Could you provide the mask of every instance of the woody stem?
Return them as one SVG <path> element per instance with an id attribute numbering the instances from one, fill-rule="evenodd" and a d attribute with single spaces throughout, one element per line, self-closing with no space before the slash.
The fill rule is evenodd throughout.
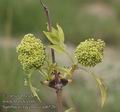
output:
<path id="1" fill-rule="evenodd" d="M 48 23 L 48 31 L 51 32 L 52 30 L 52 24 L 49 12 L 48 7 L 40 0 L 41 4 L 44 9 L 47 19 Z M 52 63 L 55 63 L 55 54 L 54 49 L 51 48 L 51 53 L 52 59 Z"/>
<path id="2" fill-rule="evenodd" d="M 58 90 L 56 91 L 57 97 L 57 112 L 62 112 L 62 90 Z"/>
<path id="3" fill-rule="evenodd" d="M 62 89 L 58 89 L 60 88 L 56 89 L 57 99 L 57 112 L 62 112 Z M 40 0 L 41 4 L 44 9 L 48 22 L 48 31 L 51 32 L 52 30 L 52 25 L 50 16 L 48 8 L 44 3 Z M 51 48 L 52 64 L 53 62 L 53 65 L 56 61 L 55 60 L 55 54 L 54 49 Z M 56 78 L 57 82 L 56 85 L 59 85 L 59 79 L 60 81 L 59 74 L 56 74 L 57 77 Z"/>

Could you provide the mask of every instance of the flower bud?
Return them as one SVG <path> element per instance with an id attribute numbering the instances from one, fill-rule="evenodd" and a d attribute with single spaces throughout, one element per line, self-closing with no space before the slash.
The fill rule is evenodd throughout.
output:
<path id="1" fill-rule="evenodd" d="M 24 70 L 28 72 L 30 72 L 30 70 L 33 70 L 40 69 L 40 67 L 44 64 L 45 58 L 46 57 L 45 54 L 45 48 L 40 39 L 36 38 L 33 34 L 28 34 L 26 35 L 25 35 L 21 42 L 17 47 L 18 59 L 22 65 Z"/>
<path id="2" fill-rule="evenodd" d="M 86 67 L 93 67 L 97 64 L 101 62 L 103 58 L 103 53 L 105 45 L 105 42 L 99 39 L 95 41 L 94 39 L 87 39 L 89 40 L 85 40 L 85 41 L 80 43 L 76 49 L 75 52 L 75 58 L 77 59 L 78 63 Z"/>

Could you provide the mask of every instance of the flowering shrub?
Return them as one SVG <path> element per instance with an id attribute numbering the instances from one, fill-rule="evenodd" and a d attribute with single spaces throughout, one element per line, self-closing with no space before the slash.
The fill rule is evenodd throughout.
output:
<path id="1" fill-rule="evenodd" d="M 49 15 L 48 8 L 41 2 L 42 5 L 46 13 L 46 15 L 48 19 L 48 25 L 47 27 L 48 31 L 43 31 L 46 37 L 50 42 L 50 44 L 48 45 L 44 45 L 41 41 L 40 39 L 36 38 L 33 34 L 29 34 L 25 35 L 21 42 L 17 47 L 18 59 L 22 65 L 24 70 L 26 74 L 25 85 L 30 87 L 31 90 L 34 96 L 38 98 L 39 101 L 41 101 L 37 93 L 38 88 L 33 87 L 32 83 L 31 82 L 31 75 L 35 72 L 33 71 L 38 71 L 45 80 L 42 80 L 41 83 L 56 90 L 57 98 L 57 112 L 62 112 L 62 105 L 61 96 L 63 88 L 63 87 L 72 82 L 72 78 L 74 74 L 75 71 L 80 69 L 85 71 L 91 75 L 92 75 L 96 82 L 100 91 L 101 95 L 101 106 L 103 106 L 106 100 L 106 88 L 103 81 L 94 73 L 89 69 L 87 68 L 92 68 L 102 61 L 104 53 L 105 43 L 103 40 L 98 39 L 98 40 L 93 39 L 84 40 L 86 41 L 80 43 L 77 47 L 74 52 L 74 56 L 72 56 L 66 48 L 66 44 L 64 42 L 64 33 L 61 27 L 57 24 L 57 29 L 52 27 Z M 72 64 L 66 67 L 64 65 L 60 67 L 55 58 L 55 52 L 58 52 L 66 54 L 71 61 Z M 45 46 L 47 47 L 46 48 L 51 50 L 51 55 L 47 54 L 45 51 Z M 71 108 L 64 112 L 73 112 L 74 110 L 75 109 Z M 81 68 L 80 65 L 81 65 L 86 68 Z M 51 57 L 51 60 L 48 58 Z"/>

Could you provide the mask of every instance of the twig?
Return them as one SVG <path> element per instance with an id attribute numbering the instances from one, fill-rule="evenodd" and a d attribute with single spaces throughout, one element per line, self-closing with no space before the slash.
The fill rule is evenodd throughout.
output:
<path id="1" fill-rule="evenodd" d="M 62 90 L 61 81 L 60 80 L 59 73 L 56 72 L 58 71 L 54 71 L 53 75 L 54 74 L 55 75 L 56 85 L 55 83 L 56 88 L 57 100 L 57 112 L 62 112 Z M 40 2 L 42 6 L 44 9 L 48 22 L 48 31 L 51 32 L 52 31 L 52 27 L 51 20 L 48 8 L 42 1 L 43 0 L 40 0 Z M 53 65 L 56 61 L 55 60 L 55 56 L 54 49 L 51 49 L 52 61 Z"/>
<path id="2" fill-rule="evenodd" d="M 48 24 L 48 31 L 51 32 L 52 30 L 52 24 L 49 12 L 48 7 L 41 1 L 43 0 L 40 0 L 40 2 L 42 6 L 43 7 L 47 18 Z M 52 63 L 55 63 L 55 56 L 54 49 L 51 48 L 52 61 Z"/>

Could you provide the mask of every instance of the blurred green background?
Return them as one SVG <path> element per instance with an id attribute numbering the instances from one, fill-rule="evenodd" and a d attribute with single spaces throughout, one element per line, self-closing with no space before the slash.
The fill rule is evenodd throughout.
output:
<path id="1" fill-rule="evenodd" d="M 100 108 L 99 97 L 98 99 L 99 94 L 95 85 L 95 81 L 89 76 L 84 73 L 85 72 L 76 73 L 74 77 L 73 83 L 68 86 L 66 86 L 63 95 L 63 104 L 65 109 L 71 107 L 75 107 L 77 110 L 77 112 L 120 112 L 120 86 L 119 88 L 120 80 L 120 36 L 120 0 L 58 0 L 46 0 L 45 3 L 49 6 L 53 26 L 56 26 L 56 23 L 59 23 L 62 27 L 65 33 L 65 38 L 66 38 L 65 42 L 69 44 L 68 48 L 70 52 L 74 51 L 76 45 L 81 41 L 87 38 L 99 38 L 104 39 L 107 45 L 105 52 L 105 57 L 103 62 L 94 68 L 94 71 L 104 79 L 106 84 L 108 88 L 108 99 L 103 109 Z M 28 33 L 34 33 L 44 41 L 47 41 L 41 31 L 46 30 L 46 22 L 47 24 L 46 18 L 40 4 L 39 0 L 0 0 L 0 93 L 17 94 L 25 94 L 27 90 L 24 86 L 24 80 L 25 76 L 23 71 L 17 59 L 16 48 L 17 44 L 24 35 Z M 55 94 L 53 90 L 43 86 L 39 86 L 40 77 L 36 72 L 33 81 L 34 85 L 37 85 L 40 90 L 39 95 L 44 102 L 48 102 L 51 104 L 55 104 Z M 69 62 L 64 57 L 58 55 L 58 61 L 61 63 L 60 59 L 65 59 L 63 62 L 65 64 Z"/>

